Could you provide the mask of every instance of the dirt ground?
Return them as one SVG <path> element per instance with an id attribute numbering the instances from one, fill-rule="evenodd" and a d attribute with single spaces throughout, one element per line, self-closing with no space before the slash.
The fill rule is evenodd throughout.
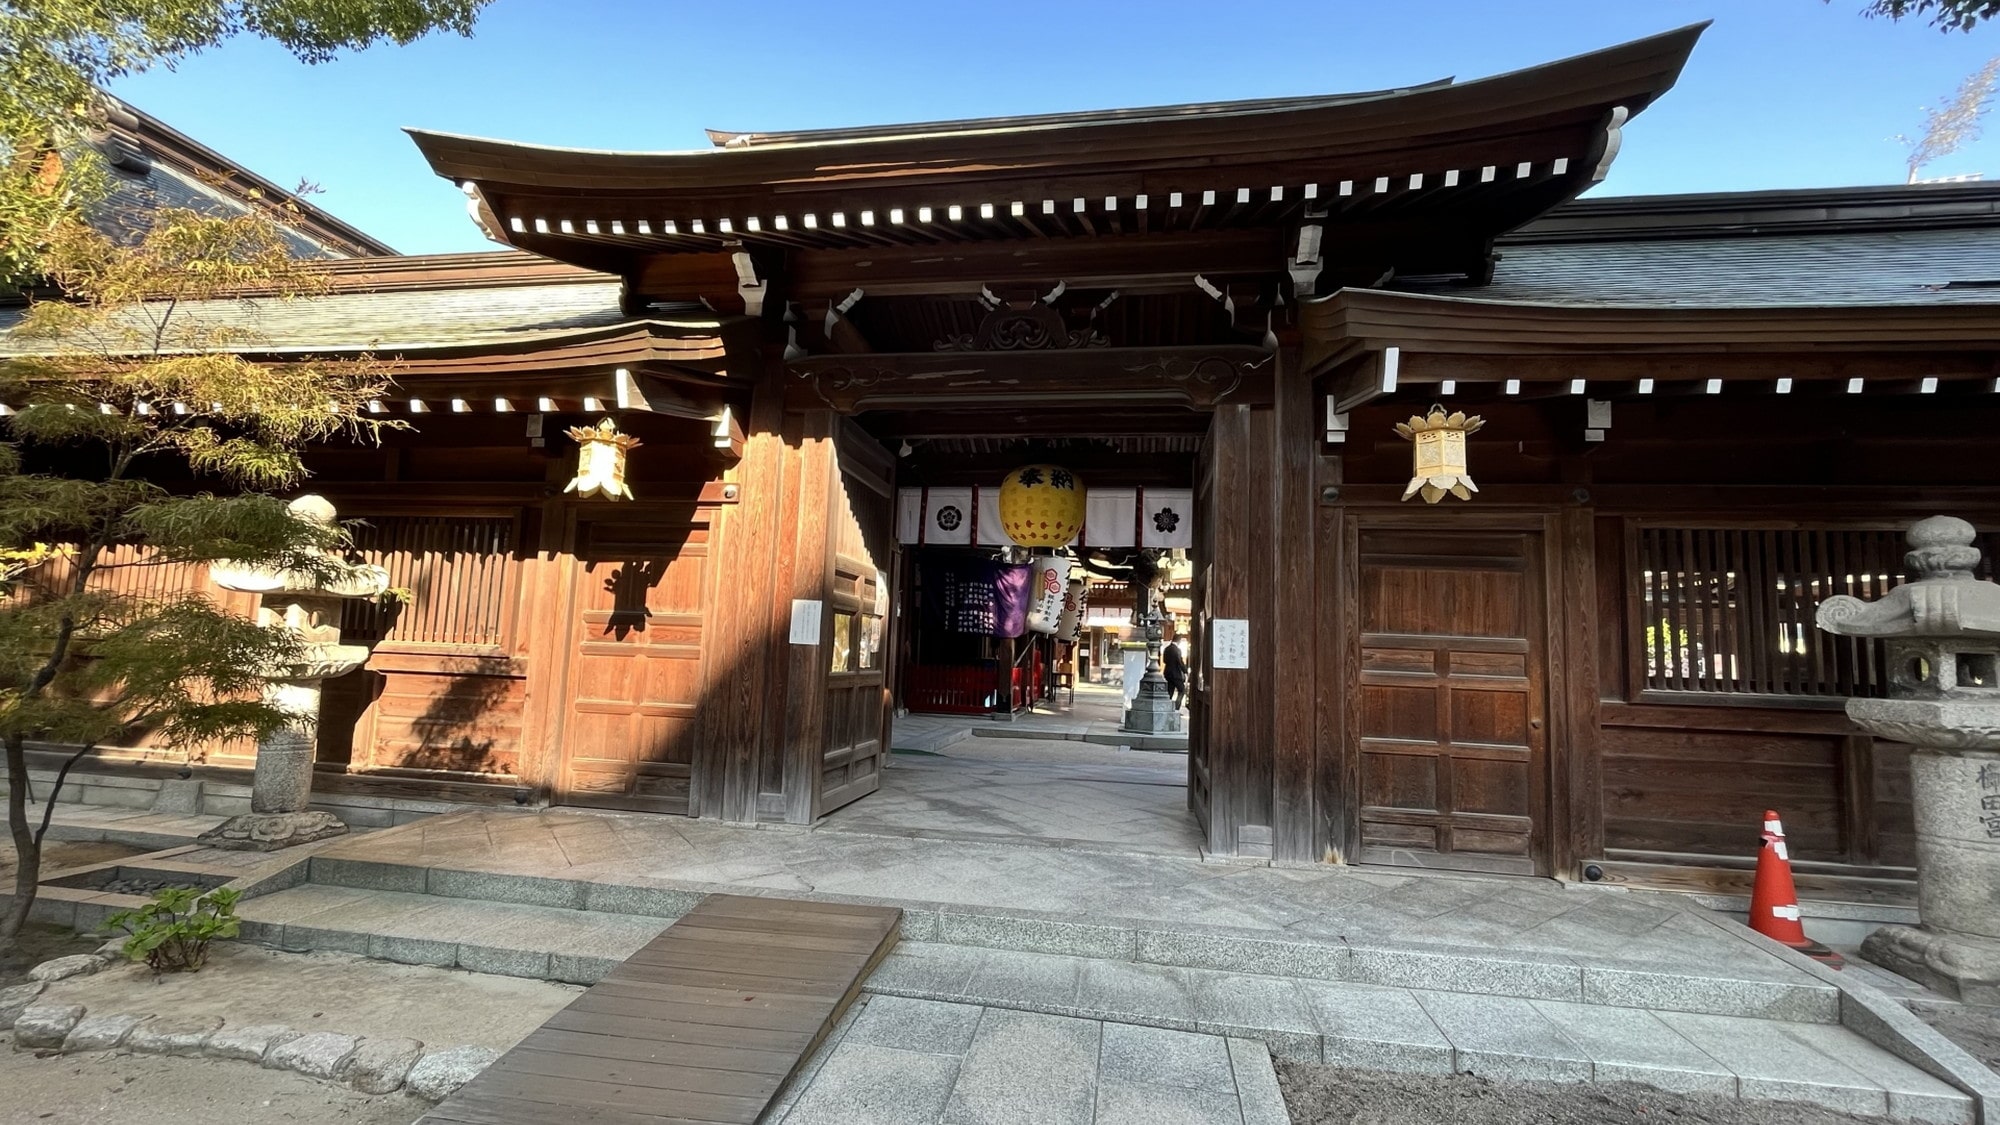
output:
<path id="1" fill-rule="evenodd" d="M 216 945 L 209 966 L 198 973 L 154 977 L 143 965 L 126 964 L 53 984 L 44 997 L 105 1013 L 219 1015 L 232 1025 L 281 1023 L 306 1031 L 321 1030 L 372 1037 L 409 1037 L 434 1046 L 482 1045 L 504 1051 L 583 991 L 576 986 L 422 966 L 392 964 L 339 953 L 291 954 L 243 944 Z M 315 1125 L 409 1125 L 428 1107 L 403 1095 L 371 1097 L 301 1076 L 234 1061 L 158 1057 L 120 1052 L 71 1056 L 11 1050 L 0 1045 L 0 1125 L 92 1125 L 141 1121 L 149 1125 L 212 1125 L 219 1121 L 300 1122 Z"/>
<path id="2" fill-rule="evenodd" d="M 214 1125 L 218 1122 L 286 1122 L 325 1125 L 411 1125 L 429 1106 L 405 1095 L 369 1096 L 289 1072 L 268 1070 L 240 1062 L 108 1053 L 38 1058 L 35 1053 L 0 1049 L 0 1125 L 104 1125 L 142 1121 L 148 1125 Z"/>
<path id="3" fill-rule="evenodd" d="M 2000 1009 L 1977 1007 L 1940 1007 L 1929 1005 L 1912 1005 L 1917 1014 L 1933 1027 L 1996 1071 L 2000 1073 Z"/>
<path id="4" fill-rule="evenodd" d="M 304 1031 L 322 1030 L 371 1037 L 410 1037 L 434 1046 L 479 1045 L 504 1051 L 570 1002 L 583 990 L 572 985 L 440 968 L 389 963 L 341 953 L 290 953 L 234 943 L 213 946 L 209 965 L 198 973 L 154 976 L 143 964 L 123 963 L 96 974 L 63 980 L 50 987 L 47 998 L 105 1013 L 218 1015 L 231 1025 L 283 1024 Z"/>
<path id="5" fill-rule="evenodd" d="M 66 955 L 91 952 L 104 943 L 102 939 L 79 935 L 65 927 L 31 923 L 20 933 L 16 951 L 0 959 L 0 988 L 25 981 L 29 970 L 40 962 Z"/>
<path id="6" fill-rule="evenodd" d="M 1633 1083 L 1603 1084 L 1505 1083 L 1470 1075 L 1410 1075 L 1345 1069 L 1275 1059 L 1279 1082 L 1295 1125 L 1610 1125 L 1857 1125 L 1888 1122 L 1886 1118 L 1856 1116 L 1796 1102 L 1746 1101 L 1712 1095 L 1676 1095 Z"/>
<path id="7" fill-rule="evenodd" d="M 23 980 L 28 969 L 41 961 L 64 955 L 92 951 L 103 941 L 77 937 L 67 930 L 31 924 L 21 935 L 20 946 L 11 956 L 0 956 L 0 988 Z M 139 854 L 142 849 L 114 843 L 49 841 L 43 845 L 43 874 L 63 868 L 103 862 Z M 11 892 L 16 870 L 15 852 L 10 841 L 0 832 L 0 887 Z"/>
<path id="8" fill-rule="evenodd" d="M 143 849 L 118 843 L 50 840 L 44 843 L 42 851 L 42 872 L 44 876 L 59 869 L 125 858 L 142 853 Z M 11 889 L 16 867 L 15 852 L 10 839 L 0 833 L 0 885 Z"/>

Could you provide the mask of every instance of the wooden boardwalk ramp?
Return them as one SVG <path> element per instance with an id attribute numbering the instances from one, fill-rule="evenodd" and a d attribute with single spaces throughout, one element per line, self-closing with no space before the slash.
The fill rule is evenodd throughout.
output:
<path id="1" fill-rule="evenodd" d="M 819 1045 L 895 941 L 901 915 L 897 909 L 713 894 L 419 1120 L 419 1125 L 548 1125 L 558 1122 L 603 1125 L 717 1125 L 754 1122 L 775 1101 L 790 1075 Z"/>

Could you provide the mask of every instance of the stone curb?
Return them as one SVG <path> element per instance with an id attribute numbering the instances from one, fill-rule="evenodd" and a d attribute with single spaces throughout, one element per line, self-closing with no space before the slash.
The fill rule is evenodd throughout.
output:
<path id="1" fill-rule="evenodd" d="M 540 907 L 676 919 L 712 892 L 900 908 L 902 940 L 1381 985 L 1828 1024 L 1841 1023 L 1840 991 L 1818 975 L 1784 980 L 1663 972 L 1649 963 L 1573 957 L 1527 951 L 1386 941 L 1314 940 L 1275 930 L 1257 930 L 1106 917 L 1087 921 L 1071 915 L 848 895 L 784 892 L 674 880 L 619 884 L 315 856 L 309 876 L 314 884 Z M 458 963 L 467 969 L 591 984 L 610 966 L 595 958 L 571 956 L 552 959 L 545 973 L 537 950 L 459 944 Z M 334 948 L 378 956 L 393 954 L 396 943 L 380 939 L 323 944 L 340 930 L 299 926 L 303 944 L 246 923 L 245 933 L 289 948 Z M 1713 918 L 1708 910 L 1688 905 L 1688 912 Z"/>
<path id="2" fill-rule="evenodd" d="M 1859 977 L 1832 969 L 1728 917 L 1704 910 L 1700 915 L 1710 923 L 1839 991 L 1839 1023 L 1890 1053 L 1971 1096 L 1978 1125 L 2000 1125 L 2000 1076 L 1888 995 Z"/>
<path id="3" fill-rule="evenodd" d="M 238 1060 L 339 1083 L 368 1095 L 386 1095 L 399 1090 L 433 1102 L 444 1099 L 498 1058 L 499 1052 L 486 1047 L 462 1046 L 426 1050 L 420 1041 L 396 1038 L 374 1039 L 323 1032 L 305 1033 L 272 1024 L 227 1028 L 219 1017 L 190 1022 L 187 1028 L 148 1037 L 139 1034 L 155 1022 L 154 1015 L 108 1014 L 89 1015 L 83 1006 L 44 1002 L 27 1005 L 11 1025 L 17 1047 L 65 1054 L 120 1049 L 136 1053 Z"/>

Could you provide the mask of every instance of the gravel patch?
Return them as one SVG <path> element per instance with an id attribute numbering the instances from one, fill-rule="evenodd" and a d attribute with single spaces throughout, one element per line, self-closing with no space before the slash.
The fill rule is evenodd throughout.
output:
<path id="1" fill-rule="evenodd" d="M 1747 1101 L 1711 1095 L 1669 1093 L 1633 1083 L 1584 1084 L 1496 1082 L 1470 1074 L 1426 1075 L 1363 1071 L 1275 1059 L 1279 1083 L 1294 1125 L 1402 1125 L 1413 1122 L 1448 1122 L 1452 1125 L 1659 1125 L 1663 1122 L 1717 1125 L 1878 1125 L 1888 1118 L 1852 1115 L 1797 1102 Z"/>
<path id="2" fill-rule="evenodd" d="M 1974 1006 L 1944 1006 L 1928 1004 L 1909 1005 L 1922 1020 L 2000 1074 L 2000 1009 Z"/>

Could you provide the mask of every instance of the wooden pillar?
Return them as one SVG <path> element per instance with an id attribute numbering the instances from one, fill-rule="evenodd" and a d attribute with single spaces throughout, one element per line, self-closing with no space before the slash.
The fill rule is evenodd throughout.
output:
<path id="1" fill-rule="evenodd" d="M 832 563 L 833 502 L 838 472 L 833 437 L 836 416 L 829 410 L 818 410 L 787 419 L 789 471 L 782 528 L 790 532 L 773 586 L 781 602 L 773 610 L 782 627 L 771 706 L 783 719 L 771 725 L 777 742 L 769 748 L 769 762 L 776 767 L 778 786 L 766 788 L 766 818 L 807 825 L 815 819 L 826 743 L 826 706 L 832 615 L 828 602 Z M 794 600 L 817 601 L 821 608 L 818 642 L 810 646 L 790 642 L 791 604 Z"/>
<path id="2" fill-rule="evenodd" d="M 724 479 L 739 485 L 738 503 L 721 508 L 712 531 L 713 557 L 710 634 L 707 643 L 700 724 L 701 738 L 691 790 L 698 816 L 741 822 L 755 821 L 760 776 L 759 761 L 770 738 L 766 720 L 772 715 L 773 651 L 782 640 L 786 621 L 775 614 L 777 559 L 789 539 L 779 531 L 788 452 L 783 432 L 783 371 L 777 362 L 768 362 L 753 394 L 742 458 Z"/>
<path id="3" fill-rule="evenodd" d="M 1303 377 L 1298 349 L 1287 346 L 1278 352 L 1275 374 L 1275 407 L 1272 414 L 1269 563 L 1271 576 L 1270 639 L 1272 670 L 1270 678 L 1272 789 L 1272 858 L 1296 863 L 1322 860 L 1329 844 L 1317 793 L 1321 766 L 1316 725 L 1316 696 L 1321 677 L 1316 640 L 1316 522 L 1321 421 L 1310 380 Z"/>
<path id="4" fill-rule="evenodd" d="M 1598 560 L 1595 511 L 1587 505 L 1567 507 L 1556 516 L 1550 562 L 1559 596 L 1550 611 L 1550 713 L 1555 719 L 1551 742 L 1550 873 L 1561 879 L 1576 879 L 1581 859 L 1603 854 L 1603 789 L 1600 745 L 1598 644 L 1600 629 L 1605 627 L 1599 616 Z"/>
<path id="5" fill-rule="evenodd" d="M 1211 577 L 1205 609 L 1211 622 L 1232 619 L 1248 621 L 1249 669 L 1210 668 L 1207 740 L 1211 782 L 1209 846 L 1214 853 L 1269 857 L 1272 853 L 1272 733 L 1271 688 L 1274 672 L 1273 570 L 1270 551 L 1273 411 L 1229 404 L 1216 410 L 1209 436 L 1214 467 Z"/>
<path id="6" fill-rule="evenodd" d="M 530 512 L 520 561 L 515 654 L 527 667 L 522 723 L 522 749 L 518 773 L 523 782 L 545 796 L 556 796 L 563 788 L 561 740 L 567 691 L 568 650 L 575 642 L 574 599 L 578 551 L 569 507 L 561 500 L 551 497 Z M 549 458 L 547 474 L 551 489 L 559 488 L 568 467 L 563 458 Z"/>

